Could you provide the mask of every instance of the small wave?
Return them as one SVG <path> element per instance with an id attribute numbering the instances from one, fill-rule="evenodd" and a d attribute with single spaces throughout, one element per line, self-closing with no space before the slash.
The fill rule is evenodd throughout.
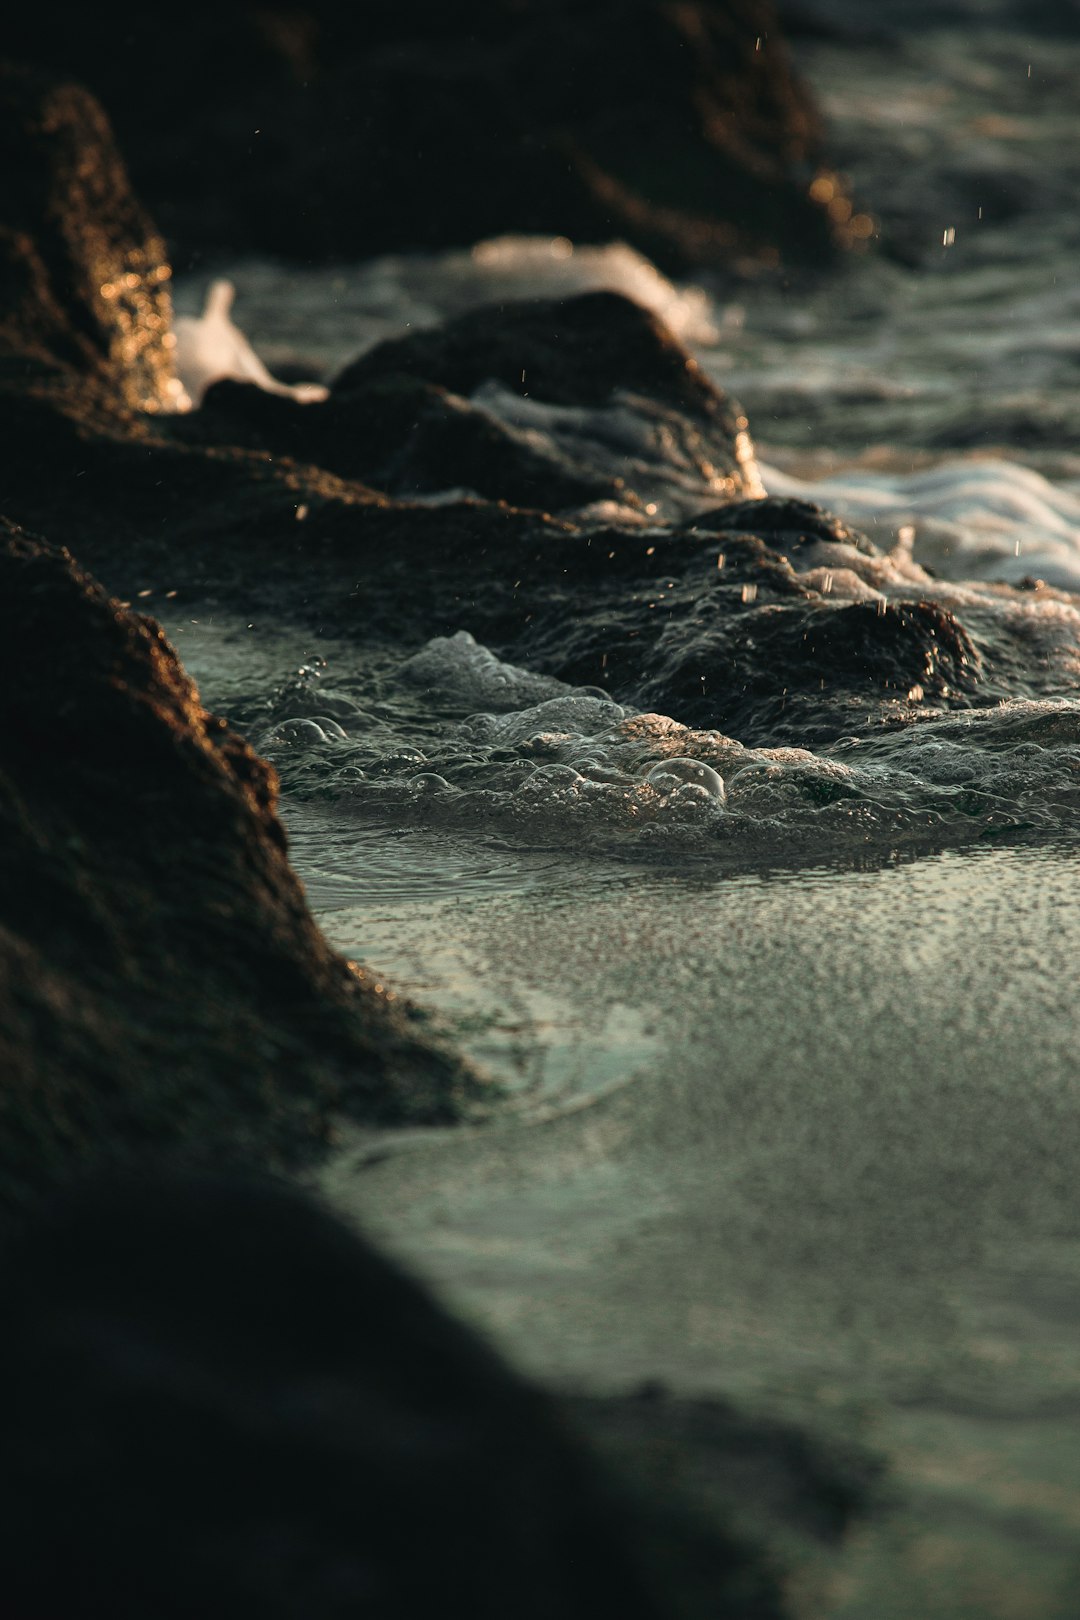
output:
<path id="1" fill-rule="evenodd" d="M 1030 468 L 999 458 L 950 460 L 926 470 L 905 474 L 854 470 L 816 481 L 799 479 L 769 466 L 760 468 L 768 493 L 815 501 L 826 506 L 888 548 L 899 540 L 910 548 L 914 559 L 950 580 L 1002 580 L 1013 584 L 1034 576 L 1059 589 L 1080 592 L 1080 496 L 1055 485 Z"/>
<path id="2" fill-rule="evenodd" d="M 560 684 L 560 694 L 520 708 L 505 707 L 510 696 L 534 692 L 537 677 L 504 662 L 465 634 L 436 640 L 400 667 L 407 683 L 418 668 L 429 672 L 422 718 L 377 722 L 356 702 L 351 725 L 339 699 L 334 720 L 317 689 L 309 695 L 310 716 L 298 716 L 296 690 L 291 690 L 289 720 L 274 720 L 257 742 L 275 763 L 290 796 L 344 807 L 364 819 L 510 840 L 517 848 L 647 855 L 708 852 L 722 847 L 802 853 L 927 835 L 946 842 L 1028 829 L 1049 833 L 1080 826 L 1080 701 L 1022 700 L 870 730 L 819 749 L 748 746 L 718 731 L 687 726 L 666 715 L 636 711 L 594 691 Z M 503 706 L 461 716 L 454 669 L 480 672 L 480 689 L 498 695 Z"/>

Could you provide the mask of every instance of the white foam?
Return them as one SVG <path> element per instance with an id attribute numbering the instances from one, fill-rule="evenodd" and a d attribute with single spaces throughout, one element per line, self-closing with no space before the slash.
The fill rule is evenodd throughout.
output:
<path id="1" fill-rule="evenodd" d="M 229 379 L 252 383 L 268 392 L 308 403 L 327 398 L 327 389 L 319 384 L 307 383 L 288 385 L 274 378 L 243 333 L 229 318 L 236 292 L 233 283 L 226 279 L 217 279 L 209 287 L 201 316 L 178 315 L 174 321 L 176 371 L 187 396 L 182 408 L 198 406 L 210 386 L 217 381 Z"/>
<path id="2" fill-rule="evenodd" d="M 690 285 L 676 287 L 646 257 L 622 241 L 599 247 L 576 247 L 564 237 L 548 239 L 509 235 L 476 244 L 469 256 L 474 274 L 485 283 L 485 298 L 568 296 L 601 289 L 616 291 L 656 313 L 676 336 L 687 344 L 709 346 L 718 342 L 719 334 L 713 307 L 704 290 Z"/>
<path id="3" fill-rule="evenodd" d="M 738 431 L 731 447 L 737 470 L 721 473 L 702 461 L 695 446 L 680 443 L 679 425 L 670 412 L 648 399 L 617 390 L 605 406 L 559 406 L 524 396 L 496 381 L 487 381 L 472 396 L 472 403 L 521 435 L 540 452 L 563 457 L 588 472 L 628 486 L 646 505 L 646 515 L 663 520 L 689 515 L 735 494 L 760 495 L 759 472 L 748 433 Z"/>
<path id="4" fill-rule="evenodd" d="M 300 269 L 262 261 L 241 261 L 227 267 L 228 284 L 237 287 L 253 344 L 270 364 L 309 364 L 317 374 L 330 375 L 379 342 L 421 329 L 483 304 L 538 297 L 566 297 L 597 290 L 617 291 L 656 313 L 682 342 L 704 348 L 716 343 L 725 319 L 700 287 L 674 285 L 640 253 L 621 242 L 597 247 L 578 247 L 561 237 L 508 236 L 481 242 L 471 249 L 432 254 L 389 255 L 348 267 Z M 176 286 L 177 334 L 189 354 L 205 291 L 205 277 L 180 277 Z M 199 336 L 217 364 L 245 341 L 233 326 L 227 335 L 220 326 Z M 253 357 L 249 346 L 234 363 L 250 368 Z M 192 374 L 197 387 L 202 361 Z M 217 376 L 239 374 L 218 369 Z M 244 369 L 246 380 L 260 381 Z"/>
<path id="5" fill-rule="evenodd" d="M 567 743 L 580 742 L 605 732 L 631 712 L 601 694 L 595 694 L 589 689 L 563 687 L 563 695 L 505 715 L 477 714 L 464 723 L 468 733 L 486 744 L 499 747 L 528 742 L 532 752 Z"/>
<path id="6" fill-rule="evenodd" d="M 916 724 L 877 728 L 819 749 L 747 746 L 734 737 L 621 705 L 597 689 L 569 686 L 506 663 L 465 633 L 437 639 L 412 658 L 393 665 L 384 654 L 358 667 L 348 643 L 333 651 L 334 668 L 308 665 L 264 696 L 253 735 L 280 771 L 286 795 L 332 802 L 363 825 L 417 826 L 530 850 L 715 857 L 718 846 L 804 859 L 818 851 L 885 848 L 928 837 L 965 841 L 1019 826 L 1054 835 L 1080 830 L 1080 702 L 1058 697 L 1017 700 L 970 711 L 926 711 Z M 1052 638 L 1075 654 L 1080 618 L 1073 603 L 975 585 L 913 581 L 888 587 L 888 599 L 926 593 L 946 602 L 976 595 L 983 618 L 1019 615 L 1031 656 L 1067 674 Z M 826 544 L 827 552 L 846 554 L 874 579 L 900 564 Z M 484 706 L 468 713 L 479 693 Z"/>
<path id="7" fill-rule="evenodd" d="M 915 561 L 948 578 L 1016 582 L 1032 574 L 1061 589 L 1080 592 L 1080 498 L 1028 468 L 1000 458 L 949 460 L 927 470 L 906 474 L 854 470 L 819 480 L 802 480 L 765 465 L 760 471 L 768 493 L 816 501 L 885 545 L 909 543 Z"/>

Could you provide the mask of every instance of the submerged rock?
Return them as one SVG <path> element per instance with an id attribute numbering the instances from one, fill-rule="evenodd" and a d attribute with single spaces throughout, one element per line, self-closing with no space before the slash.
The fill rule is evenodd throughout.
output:
<path id="1" fill-rule="evenodd" d="M 191 14 L 179 28 L 148 12 L 111 31 L 83 7 L 22 8 L 8 23 L 4 49 L 83 80 L 101 97 L 130 155 L 136 182 L 170 237 L 191 251 L 269 252 L 308 260 L 362 258 L 381 251 L 463 244 L 506 231 L 536 232 L 589 242 L 626 238 L 667 268 L 823 260 L 832 252 L 839 228 L 809 192 L 824 142 L 812 96 L 792 71 L 772 0 L 699 0 L 675 6 L 652 0 L 473 0 L 449 9 L 426 0 L 345 8 L 324 1 L 293 9 L 262 7 Z"/>
<path id="2" fill-rule="evenodd" d="M 208 713 L 157 625 L 112 601 L 67 555 L 4 524 L 0 536 L 0 1064 L 3 1073 L 0 1205 L 87 1157 L 134 1155 L 156 1144 L 209 1155 L 250 1155 L 292 1162 L 326 1141 L 338 1111 L 371 1121 L 451 1120 L 483 1087 L 382 985 L 334 955 L 317 930 L 287 860 L 285 835 L 275 813 L 275 775 L 223 721 Z"/>

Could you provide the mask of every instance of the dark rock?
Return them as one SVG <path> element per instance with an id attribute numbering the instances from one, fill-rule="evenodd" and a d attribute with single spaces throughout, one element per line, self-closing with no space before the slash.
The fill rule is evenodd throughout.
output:
<path id="1" fill-rule="evenodd" d="M 951 691 L 971 691 L 976 683 L 980 660 L 977 650 L 953 613 L 929 600 L 910 603 L 853 603 L 817 611 L 799 632 L 788 627 L 774 639 L 783 639 L 785 659 L 793 665 L 804 664 L 806 676 L 828 677 L 833 682 L 867 677 L 883 688 L 904 691 L 918 684 L 929 695 L 946 695 Z"/>
<path id="2" fill-rule="evenodd" d="M 422 378 L 467 396 L 491 379 L 518 393 L 559 405 L 605 405 L 616 391 L 647 396 L 705 421 L 723 415 L 724 398 L 656 315 L 615 292 L 598 291 L 566 299 L 532 299 L 471 310 L 437 327 L 380 344 L 347 367 L 334 383 L 334 394 L 345 398 L 371 379 L 399 373 Z"/>
<path id="3" fill-rule="evenodd" d="M 827 604 L 793 600 L 785 605 L 765 595 L 739 613 L 689 612 L 679 625 L 666 626 L 651 650 L 645 673 L 635 690 L 636 700 L 698 726 L 721 726 L 744 741 L 760 746 L 781 743 L 815 746 L 831 742 L 847 730 L 878 718 L 891 705 L 942 699 L 962 708 L 983 690 L 983 662 L 971 638 L 952 613 L 931 602 Z"/>
<path id="4" fill-rule="evenodd" d="M 334 955 L 319 934 L 287 862 L 273 773 L 223 721 L 207 713 L 157 625 L 113 602 L 68 556 L 4 524 L 0 537 L 0 1065 L 3 1075 L 0 1200 L 4 1204 L 77 1159 L 167 1144 L 209 1153 L 249 1153 L 290 1161 L 326 1140 L 337 1110 L 372 1120 L 451 1120 L 483 1089 L 457 1059 L 437 1046 L 381 986 Z"/>
<path id="5" fill-rule="evenodd" d="M 173 435 L 188 443 L 239 445 L 288 456 L 403 497 L 456 489 L 523 507 L 574 508 L 598 499 L 627 497 L 621 487 L 600 473 L 575 465 L 555 450 L 543 452 L 528 437 L 449 390 L 408 376 L 390 375 L 322 403 L 305 404 L 238 382 L 224 381 L 210 388 L 200 410 L 176 422 Z"/>
<path id="6" fill-rule="evenodd" d="M 94 98 L 77 85 L 56 83 L 21 68 L 0 65 L 0 163 L 5 177 L 0 242 L 0 366 L 17 376 L 30 369 L 64 367 L 101 378 L 120 400 L 145 411 L 160 410 L 180 388 L 173 378 L 169 267 L 163 243 L 133 195 L 104 114 Z"/>
<path id="7" fill-rule="evenodd" d="M 733 494 L 753 493 L 757 486 L 747 421 L 737 406 L 718 390 L 684 348 L 653 313 L 614 292 L 595 292 L 564 300 L 539 299 L 469 311 L 438 328 L 381 344 L 348 367 L 335 382 L 333 395 L 344 400 L 376 379 L 404 373 L 468 396 L 492 381 L 514 395 L 554 406 L 602 408 L 627 402 L 646 423 L 659 423 L 671 457 L 691 469 L 700 481 L 702 498 L 720 482 Z"/>
<path id="8" fill-rule="evenodd" d="M 537 1617 L 617 1614 L 629 1620 L 684 1620 L 723 1613 L 735 1620 L 779 1620 L 786 1611 L 774 1562 L 726 1526 L 727 1512 L 690 1511 L 672 1481 L 688 1468 L 694 1440 L 669 1423 L 677 1454 L 659 1471 L 621 1448 L 618 1475 L 601 1470 L 552 1401 L 525 1383 L 387 1262 L 294 1190 L 203 1176 L 92 1185 L 43 1213 L 10 1246 L 0 1266 L 6 1325 L 0 1344 L 4 1468 L 0 1474 L 0 1585 L 12 1613 L 128 1617 L 317 1620 L 362 1613 L 374 1620 L 427 1620 L 434 1614 Z M 758 1456 L 771 1445 L 743 1423 L 738 1440 Z M 709 1429 L 712 1472 L 722 1471 L 714 1417 Z M 826 1500 L 819 1512 L 847 1515 L 849 1505 Z M 836 1497 L 836 1479 L 819 1466 L 818 1477 Z M 634 1496 L 634 1473 L 654 1500 Z M 665 1428 L 654 1421 L 650 1451 Z"/>
<path id="9" fill-rule="evenodd" d="M 300 8 L 198 9 L 178 29 L 149 13 L 127 17 L 121 30 L 103 29 L 95 15 L 71 4 L 15 13 L 6 30 L 5 50 L 88 83 L 115 120 L 137 184 L 169 235 L 189 250 L 270 252 L 300 258 L 357 258 L 381 251 L 463 244 L 507 230 L 562 234 L 583 242 L 627 238 L 667 267 L 828 258 L 836 228 L 808 191 L 822 148 L 821 124 L 809 94 L 793 74 L 772 0 L 696 0 L 675 6 L 652 0 L 477 0 L 449 9 L 426 0 L 345 8 L 326 0 Z"/>
<path id="10" fill-rule="evenodd" d="M 768 537 L 770 545 L 789 553 L 820 541 L 849 545 L 872 554 L 877 550 L 862 534 L 849 528 L 835 515 L 810 502 L 793 498 L 772 496 L 760 499 L 744 500 L 735 499 L 694 517 L 688 526 L 697 532 L 736 533 Z"/>
<path id="11" fill-rule="evenodd" d="M 587 457 L 589 423 L 582 418 L 565 449 L 506 423 L 468 399 L 486 384 L 497 383 L 514 398 L 585 411 L 621 405 L 633 415 L 642 447 L 655 439 L 657 468 L 677 461 L 705 499 L 724 483 L 733 494 L 757 487 L 746 418 L 713 384 L 655 316 L 619 294 L 598 292 L 563 300 L 531 300 L 473 310 L 437 328 L 381 344 L 344 370 L 325 403 L 303 404 L 235 382 L 211 387 L 200 410 L 173 423 L 172 434 L 187 443 L 243 445 L 310 463 L 401 496 L 460 487 L 519 506 L 556 510 L 614 497 L 643 504 L 648 490 L 633 485 L 648 474 L 628 449 L 607 448 L 606 469 Z"/>

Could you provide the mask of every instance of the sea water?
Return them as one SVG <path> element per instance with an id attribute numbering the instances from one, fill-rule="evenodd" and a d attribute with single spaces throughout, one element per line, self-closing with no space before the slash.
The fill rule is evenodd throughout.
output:
<path id="1" fill-rule="evenodd" d="M 824 544 L 797 566 L 837 600 L 938 600 L 993 645 L 1007 631 L 1030 649 L 1002 701 L 796 748 L 701 729 L 507 662 L 462 630 L 412 647 L 367 646 L 235 617 L 206 602 L 164 616 L 207 701 L 240 725 L 281 772 L 292 856 L 329 939 L 434 1010 L 449 1035 L 504 1086 L 491 1118 L 454 1131 L 375 1133 L 345 1128 L 323 1190 L 541 1378 L 608 1391 L 660 1376 L 678 1391 L 729 1393 L 878 1449 L 891 1468 L 891 1510 L 859 1531 L 819 1582 L 794 1589 L 798 1612 L 874 1620 L 1074 1615 L 1080 1558 L 1080 1090 L 1072 985 L 1080 944 L 1080 598 L 1077 228 L 1078 41 L 1035 34 L 1002 4 L 981 25 L 959 5 L 893 34 L 799 44 L 859 207 L 876 211 L 894 249 L 816 281 L 675 285 L 630 248 L 516 239 L 320 272 L 256 263 L 213 267 L 237 286 L 235 317 L 272 373 L 320 384 L 371 343 L 492 300 L 612 287 L 654 308 L 748 412 L 765 489 L 817 499 L 878 542 L 884 558 Z M 659 519 L 693 512 L 694 491 L 624 408 L 576 415 L 533 404 L 527 431 L 582 446 L 601 467 L 647 466 Z M 477 402 L 505 419 L 525 407 L 489 386 Z M 211 275 L 180 286 L 180 307 L 196 315 Z M 904 13 L 890 6 L 874 26 L 895 30 Z"/>

